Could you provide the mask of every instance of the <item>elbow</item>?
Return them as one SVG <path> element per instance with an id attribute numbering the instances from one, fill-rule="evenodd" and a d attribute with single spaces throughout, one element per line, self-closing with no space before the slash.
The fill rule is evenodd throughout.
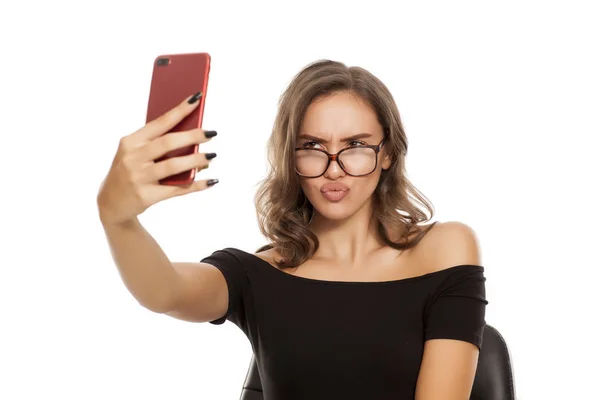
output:
<path id="1" fill-rule="evenodd" d="M 160 314 L 165 314 L 173 309 L 173 300 L 172 296 L 163 295 L 165 296 L 148 296 L 144 298 L 143 296 L 135 297 L 139 305 L 148 310 L 155 313 Z"/>
<path id="2" fill-rule="evenodd" d="M 141 306 L 154 313 L 161 314 L 165 314 L 169 312 L 170 311 L 170 307 L 168 307 L 163 304 L 144 304 L 140 303 Z"/>

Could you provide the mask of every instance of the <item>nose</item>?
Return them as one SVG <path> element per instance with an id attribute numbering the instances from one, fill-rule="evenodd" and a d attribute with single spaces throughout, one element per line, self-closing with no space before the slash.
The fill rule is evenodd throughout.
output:
<path id="1" fill-rule="evenodd" d="M 324 176 L 333 180 L 345 175 L 344 171 L 337 160 L 335 161 L 332 160 L 329 165 L 324 175 Z"/>

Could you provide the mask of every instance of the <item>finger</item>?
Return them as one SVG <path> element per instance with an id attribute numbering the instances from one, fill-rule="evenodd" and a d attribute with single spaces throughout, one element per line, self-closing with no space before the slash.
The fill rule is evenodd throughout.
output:
<path id="1" fill-rule="evenodd" d="M 194 153 L 189 155 L 172 157 L 150 165 L 147 168 L 148 181 L 157 181 L 166 177 L 208 165 L 211 159 L 215 157 L 216 153 Z"/>
<path id="2" fill-rule="evenodd" d="M 147 123 L 142 129 L 137 132 L 137 134 L 147 140 L 150 140 L 163 134 L 169 131 L 194 110 L 200 103 L 199 99 L 203 96 L 203 92 L 197 92 L 184 100 L 179 104 L 168 111 L 159 117 Z"/>
<path id="3" fill-rule="evenodd" d="M 192 182 L 192 184 L 185 186 L 172 186 L 164 187 L 168 190 L 161 190 L 157 196 L 157 202 L 165 200 L 171 198 L 184 195 L 189 193 L 202 191 L 210 188 L 218 183 L 220 181 L 217 179 L 206 179 Z"/>
<path id="4" fill-rule="evenodd" d="M 215 131 L 205 131 L 199 128 L 186 131 L 178 132 L 173 132 L 159 137 L 153 140 L 144 147 L 140 152 L 140 156 L 143 160 L 141 161 L 152 161 L 157 159 L 170 151 L 188 146 L 190 145 L 204 143 L 208 141 L 217 134 Z"/>

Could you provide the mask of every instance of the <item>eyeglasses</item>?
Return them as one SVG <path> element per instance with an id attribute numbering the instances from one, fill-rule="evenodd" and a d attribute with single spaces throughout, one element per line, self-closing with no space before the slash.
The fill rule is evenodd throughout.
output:
<path id="1" fill-rule="evenodd" d="M 373 172 L 376 168 L 377 164 L 378 154 L 381 150 L 385 141 L 385 137 L 378 145 L 362 145 L 344 148 L 335 154 L 328 153 L 327 151 L 320 149 L 309 149 L 301 147 L 295 148 L 295 170 L 300 176 L 308 178 L 316 178 L 322 176 L 327 170 L 332 160 L 337 162 L 345 173 L 352 176 L 364 176 Z"/>

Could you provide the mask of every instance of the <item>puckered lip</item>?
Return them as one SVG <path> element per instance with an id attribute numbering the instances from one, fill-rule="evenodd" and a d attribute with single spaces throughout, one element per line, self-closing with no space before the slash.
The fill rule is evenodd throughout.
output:
<path id="1" fill-rule="evenodd" d="M 324 185 L 320 188 L 320 191 L 324 193 L 326 192 L 333 191 L 347 191 L 350 189 L 345 185 L 341 183 L 337 182 L 335 183 L 328 183 Z"/>

